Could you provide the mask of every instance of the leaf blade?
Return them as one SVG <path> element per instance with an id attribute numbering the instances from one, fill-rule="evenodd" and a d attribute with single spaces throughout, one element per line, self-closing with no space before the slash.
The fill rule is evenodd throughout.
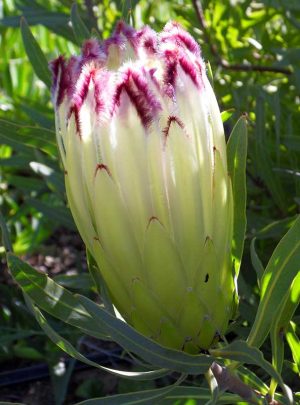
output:
<path id="1" fill-rule="evenodd" d="M 213 349 L 209 351 L 213 356 L 249 364 L 254 364 L 260 367 L 264 370 L 273 378 L 279 383 L 282 388 L 285 395 L 291 405 L 293 404 L 293 398 L 291 390 L 285 385 L 280 375 L 272 366 L 269 362 L 265 360 L 262 353 L 258 348 L 252 347 L 245 341 L 240 341 L 236 340 L 227 346 L 219 349 Z"/>
<path id="2" fill-rule="evenodd" d="M 167 387 L 150 390 L 139 391 L 126 394 L 122 394 L 114 395 L 110 397 L 105 397 L 86 400 L 76 404 L 77 405 L 136 405 L 140 404 L 147 405 L 145 404 L 151 405 L 157 402 L 152 402 L 155 400 L 162 399 L 184 380 L 186 376 L 181 376 L 175 383 Z"/>
<path id="3" fill-rule="evenodd" d="M 151 379 L 158 378 L 166 374 L 166 370 L 158 370 L 142 372 L 132 372 L 117 370 L 113 369 L 109 367 L 103 366 L 87 358 L 78 351 L 72 344 L 57 333 L 49 324 L 44 316 L 41 312 L 31 301 L 28 295 L 24 293 L 25 300 L 28 307 L 40 326 L 51 340 L 62 350 L 68 354 L 72 357 L 88 365 L 108 372 L 114 375 L 125 378 L 129 379 L 140 380 L 146 380 Z"/>
<path id="4" fill-rule="evenodd" d="M 79 46 L 81 46 L 84 41 L 90 38 L 90 34 L 87 27 L 86 26 L 82 20 L 80 16 L 78 11 L 78 7 L 76 3 L 73 3 L 71 10 L 71 19 L 72 27 L 74 34 L 74 35 Z"/>
<path id="5" fill-rule="evenodd" d="M 235 271 L 238 276 L 243 250 L 246 227 L 246 168 L 247 146 L 247 130 L 246 119 L 243 115 L 235 125 L 233 129 L 227 144 L 227 150 L 228 172 L 232 182 L 234 202 L 234 209 L 233 254 L 235 261 Z"/>
<path id="6" fill-rule="evenodd" d="M 271 328 L 274 318 L 284 303 L 284 298 L 299 270 L 300 254 L 300 242 L 299 238 L 300 230 L 300 215 L 292 227 L 281 240 L 275 249 L 266 268 L 261 280 L 261 298 L 256 317 L 247 340 L 251 346 L 260 347 L 266 338 Z"/>
<path id="7" fill-rule="evenodd" d="M 213 362 L 213 357 L 206 355 L 192 355 L 174 350 L 161 346 L 152 340 L 135 331 L 132 327 L 116 318 L 107 312 L 98 305 L 89 300 L 85 297 L 79 295 L 75 295 L 57 284 L 43 273 L 37 271 L 14 255 L 9 252 L 7 258 L 10 270 L 15 279 L 21 287 L 38 306 L 55 317 L 80 329 L 85 333 L 94 337 L 106 340 L 111 340 L 112 331 L 114 339 L 126 349 L 136 354 L 155 366 L 161 368 L 168 368 L 182 373 L 199 374 L 205 373 Z"/>
<path id="8" fill-rule="evenodd" d="M 28 57 L 36 74 L 40 80 L 44 82 L 47 87 L 50 88 L 52 83 L 50 70 L 49 69 L 47 60 L 39 45 L 36 40 L 32 34 L 30 29 L 24 17 L 21 17 L 21 32 L 24 46 Z"/>

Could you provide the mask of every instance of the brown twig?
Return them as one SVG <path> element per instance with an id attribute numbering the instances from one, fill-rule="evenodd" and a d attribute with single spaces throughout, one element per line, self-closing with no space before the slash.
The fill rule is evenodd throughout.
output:
<path id="1" fill-rule="evenodd" d="M 211 370 L 217 382 L 220 389 L 226 391 L 228 390 L 235 394 L 239 395 L 242 399 L 246 400 L 250 404 L 257 404 L 261 403 L 262 396 L 242 381 L 235 375 L 230 373 L 227 368 L 222 366 L 215 362 L 211 365 Z M 269 404 L 275 405 L 279 405 L 279 403 L 273 399 Z"/>
<path id="2" fill-rule="evenodd" d="M 274 66 L 266 66 L 250 64 L 230 64 L 228 61 L 221 57 L 216 46 L 211 39 L 207 23 L 205 19 L 202 7 L 200 0 L 192 0 L 193 5 L 201 28 L 205 39 L 210 48 L 210 50 L 216 61 L 217 65 L 225 69 L 237 71 L 250 71 L 267 72 L 280 73 L 288 75 L 292 74 L 292 70 L 288 68 L 282 68 Z"/>

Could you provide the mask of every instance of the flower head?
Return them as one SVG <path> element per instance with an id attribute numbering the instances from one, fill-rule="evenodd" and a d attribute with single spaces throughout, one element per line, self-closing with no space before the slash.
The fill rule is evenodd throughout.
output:
<path id="1" fill-rule="evenodd" d="M 195 40 L 176 23 L 169 23 L 159 35 L 148 27 L 137 31 L 121 22 L 112 37 L 100 43 L 93 38 L 84 44 L 81 55 L 67 60 L 61 57 L 52 62 L 53 80 L 53 97 L 56 114 L 57 139 L 66 175 L 65 180 L 69 205 L 84 242 L 97 262 L 114 304 L 127 322 L 146 335 L 167 346 L 192 352 L 208 348 L 217 336 L 224 333 L 231 315 L 234 290 L 231 253 L 233 210 L 231 181 L 227 173 L 226 148 L 222 122 L 216 99 L 206 74 L 199 47 Z"/>

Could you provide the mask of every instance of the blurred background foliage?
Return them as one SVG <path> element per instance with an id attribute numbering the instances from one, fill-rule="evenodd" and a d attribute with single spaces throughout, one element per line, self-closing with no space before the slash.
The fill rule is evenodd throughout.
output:
<path id="1" fill-rule="evenodd" d="M 90 35 L 105 39 L 110 35 L 117 21 L 122 18 L 138 28 L 147 23 L 158 32 L 170 20 L 179 21 L 201 45 L 203 56 L 208 66 L 221 110 L 226 112 L 225 132 L 229 134 L 238 117 L 244 113 L 248 115 L 249 143 L 247 169 L 248 195 L 247 214 L 248 222 L 246 246 L 239 285 L 241 298 L 240 309 L 240 328 L 235 328 L 235 335 L 245 336 L 254 318 L 257 299 L 257 277 L 250 258 L 250 241 L 256 238 L 256 252 L 264 266 L 274 247 L 294 221 L 300 205 L 300 128 L 299 123 L 300 99 L 300 0 L 186 0 L 78 1 L 76 6 L 69 0 L 2 0 L 0 9 L 0 207 L 10 232 L 15 252 L 28 257 L 42 252 L 50 238 L 62 232 L 73 234 L 75 227 L 66 204 L 62 172 L 55 143 L 55 127 L 50 88 L 51 78 L 46 62 L 62 54 L 69 56 L 79 52 L 82 41 Z M 0 315 L 1 337 L 0 363 L 16 357 L 38 360 L 45 359 L 53 350 L 38 328 L 22 306 L 22 300 L 17 291 L 11 289 L 8 280 L 1 279 Z M 295 374 L 288 370 L 294 367 L 291 352 L 287 349 L 285 367 L 288 382 L 295 382 Z M 95 389 L 92 379 L 81 391 Z M 299 326 L 299 311 L 294 319 Z M 76 282 L 63 280 L 76 287 Z M 267 343 L 265 354 L 270 354 Z M 37 42 L 32 41 L 30 30 Z"/>

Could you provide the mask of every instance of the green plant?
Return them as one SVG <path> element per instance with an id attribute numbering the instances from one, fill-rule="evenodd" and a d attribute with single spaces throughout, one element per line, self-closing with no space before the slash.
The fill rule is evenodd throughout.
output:
<path id="1" fill-rule="evenodd" d="M 297 327 L 299 296 L 299 219 L 295 219 L 299 204 L 299 135 L 296 115 L 299 111 L 299 59 L 297 55 L 297 36 L 299 9 L 297 2 L 282 3 L 266 0 L 261 4 L 242 2 L 234 9 L 229 2 L 190 2 L 138 2 L 129 17 L 138 25 L 150 20 L 155 29 L 160 29 L 169 18 L 176 19 L 200 40 L 204 53 L 212 64 L 214 87 L 226 116 L 225 129 L 232 127 L 232 122 L 246 110 L 249 118 L 249 140 L 247 172 L 248 207 L 247 211 L 248 227 L 244 256 L 239 281 L 240 300 L 239 315 L 230 326 L 227 337 L 229 344 L 221 343 L 207 354 L 193 356 L 161 348 L 109 314 L 109 302 L 106 310 L 82 296 L 75 296 L 22 262 L 11 253 L 7 253 L 11 270 L 27 295 L 27 303 L 43 328 L 59 346 L 72 355 L 86 361 L 67 340 L 59 336 L 47 322 L 37 307 L 70 323 L 87 333 L 102 339 L 113 338 L 127 349 L 161 369 L 134 373 L 131 378 L 159 377 L 170 370 L 197 375 L 207 371 L 215 359 L 237 375 L 240 381 L 229 388 L 238 392 L 242 380 L 247 383 L 249 397 L 243 402 L 265 403 L 273 395 L 279 381 L 282 390 L 275 394 L 277 403 L 292 403 L 290 393 L 282 384 L 283 379 L 293 385 L 292 375 L 299 375 L 299 344 Z M 53 116 L 49 107 L 49 93 L 47 88 L 32 86 L 35 77 L 29 64 L 22 66 L 10 63 L 15 56 L 25 54 L 2 41 L 0 46 L 11 50 L 12 58 L 8 52 L 3 52 L 1 69 L 4 105 L 10 106 L 6 112 L 1 112 L 0 134 L 2 143 L 9 146 L 2 147 L 2 210 L 7 221 L 15 249 L 20 252 L 36 248 L 62 219 L 68 218 L 70 226 L 74 226 L 65 208 L 63 184 L 54 146 Z M 108 37 L 116 20 L 121 16 L 122 4 L 105 2 L 97 7 L 97 16 L 101 28 L 96 30 L 94 19 L 88 19 L 82 9 L 74 6 L 71 13 L 72 29 L 67 25 L 69 3 L 50 2 L 44 5 L 32 1 L 21 3 L 22 11 L 29 24 L 40 23 L 58 35 L 50 36 L 44 27 L 35 27 L 35 34 L 41 33 L 45 41 L 38 41 L 43 49 L 66 49 L 70 55 L 75 53 L 82 40 L 93 34 Z M 191 386 L 179 379 L 177 386 L 98 400 L 104 403 L 157 402 L 158 398 L 167 397 L 166 401 L 174 401 L 178 398 L 193 398 L 202 403 L 233 403 L 242 401 L 238 395 L 224 393 L 222 375 L 217 378 L 218 368 L 214 366 L 214 376 L 209 372 L 207 376 L 212 394 L 207 388 Z M 23 19 L 22 29 L 25 48 L 37 74 L 49 88 L 50 78 L 45 61 L 55 55 L 48 53 L 45 58 Z M 19 18 L 8 16 L 1 20 L 2 37 L 6 36 L 12 44 L 17 31 L 6 27 L 19 24 Z M 231 141 L 232 154 L 239 155 L 242 145 Z M 40 236 L 36 240 L 32 221 L 39 224 Z M 3 224 L 5 247 L 10 249 Z M 253 364 L 260 366 L 243 368 L 240 363 Z M 91 312 L 98 322 L 91 327 Z M 6 6 L 6 14 L 12 14 L 15 10 Z M 38 162 L 33 168 L 28 169 L 28 162 Z M 32 82 L 22 80 L 22 76 L 31 77 Z M 8 78 L 17 72 L 18 78 L 12 80 Z M 271 345 L 263 343 L 271 337 Z M 35 88 L 33 97 L 30 93 L 31 87 Z M 236 135 L 232 140 L 244 139 Z M 259 399 L 252 389 L 259 391 Z M 287 235 L 278 243 L 285 231 Z M 274 365 L 263 359 L 262 354 Z M 284 356 L 284 347 L 289 348 Z M 234 106 L 235 112 L 228 112 Z M 298 400 L 295 392 L 294 401 Z"/>

